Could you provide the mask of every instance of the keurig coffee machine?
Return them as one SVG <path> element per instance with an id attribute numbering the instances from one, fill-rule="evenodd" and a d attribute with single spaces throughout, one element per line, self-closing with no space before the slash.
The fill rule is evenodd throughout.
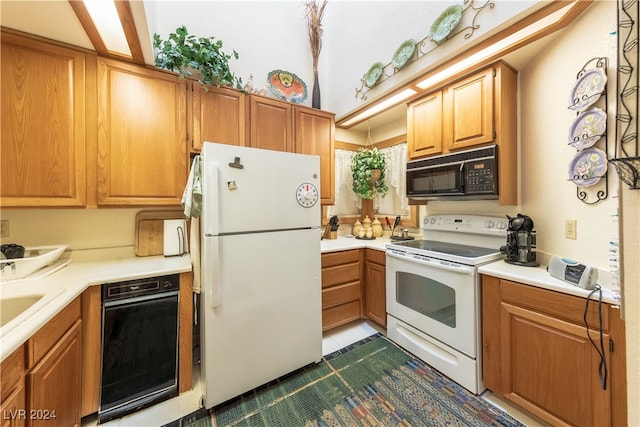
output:
<path id="1" fill-rule="evenodd" d="M 506 245 L 501 247 L 499 251 L 506 255 L 505 262 L 517 265 L 526 266 L 538 266 L 540 262 L 537 262 L 535 250 L 536 246 L 536 233 L 533 229 L 535 224 L 530 217 L 519 213 L 516 218 L 507 216 L 509 220 L 507 230 L 507 238 Z"/>

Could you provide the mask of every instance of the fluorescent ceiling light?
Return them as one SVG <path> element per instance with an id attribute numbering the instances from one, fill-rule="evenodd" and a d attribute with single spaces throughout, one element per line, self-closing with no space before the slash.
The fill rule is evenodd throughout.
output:
<path id="1" fill-rule="evenodd" d="M 346 127 L 350 126 L 350 125 L 361 121 L 367 118 L 376 114 L 381 111 L 393 106 L 417 93 L 414 89 L 408 88 L 389 98 L 388 98 L 381 102 L 372 106 L 361 113 L 344 122 L 342 125 Z"/>
<path id="2" fill-rule="evenodd" d="M 127 56 L 131 56 L 131 52 L 118 14 L 114 2 L 110 0 L 83 0 L 84 3 L 104 43 L 109 51 L 120 53 Z"/>

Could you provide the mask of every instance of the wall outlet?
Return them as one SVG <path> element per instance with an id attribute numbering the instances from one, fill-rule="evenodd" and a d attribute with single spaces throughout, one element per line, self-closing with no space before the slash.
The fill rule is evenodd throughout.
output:
<path id="1" fill-rule="evenodd" d="M 3 238 L 9 237 L 9 220 L 0 220 L 0 237 Z"/>
<path id="2" fill-rule="evenodd" d="M 575 220 L 566 220 L 565 223 L 565 237 L 568 239 L 577 239 L 577 221 Z"/>

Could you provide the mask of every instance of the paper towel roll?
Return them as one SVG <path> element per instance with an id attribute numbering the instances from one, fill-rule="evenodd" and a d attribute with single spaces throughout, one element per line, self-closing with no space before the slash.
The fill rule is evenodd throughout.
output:
<path id="1" fill-rule="evenodd" d="M 176 220 L 164 220 L 164 243 L 163 250 L 164 256 L 172 256 L 181 255 L 186 252 L 186 219 L 178 219 Z"/>

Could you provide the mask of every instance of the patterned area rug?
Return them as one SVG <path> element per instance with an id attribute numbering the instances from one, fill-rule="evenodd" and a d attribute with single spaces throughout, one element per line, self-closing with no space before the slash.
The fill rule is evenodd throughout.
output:
<path id="1" fill-rule="evenodd" d="M 523 425 L 491 404 L 474 395 L 387 340 L 384 336 L 377 334 L 325 357 L 322 362 L 284 377 L 211 410 L 209 419 L 181 420 L 187 422 L 173 425 L 200 427 L 210 425 L 214 427 L 229 426 L 253 427 L 294 426 L 519 426 Z"/>

